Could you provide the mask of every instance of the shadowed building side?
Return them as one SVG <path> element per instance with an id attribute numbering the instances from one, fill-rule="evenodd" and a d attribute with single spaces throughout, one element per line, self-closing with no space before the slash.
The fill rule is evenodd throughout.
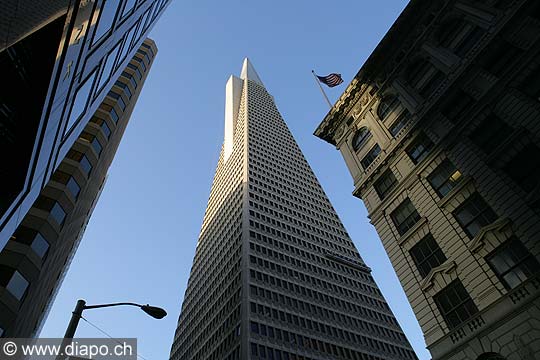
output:
<path id="1" fill-rule="evenodd" d="M 123 70 L 111 89 L 52 176 L 0 254 L 0 336 L 9 337 L 33 337 L 37 335 L 71 262 L 105 183 L 107 174 L 145 81 L 157 51 L 155 43 L 147 38 L 136 51 L 135 55 Z"/>
<path id="2" fill-rule="evenodd" d="M 407 6 L 314 133 L 339 149 L 354 180 L 354 196 L 362 199 L 402 284 L 423 331 L 429 350 L 435 360 L 487 359 L 536 360 L 540 350 L 540 143 L 540 2 L 533 0 L 503 1 L 435 1 L 413 0 Z"/>

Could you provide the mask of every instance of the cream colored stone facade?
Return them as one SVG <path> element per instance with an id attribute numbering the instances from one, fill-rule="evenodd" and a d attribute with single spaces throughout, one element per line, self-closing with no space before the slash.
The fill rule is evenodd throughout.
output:
<path id="1" fill-rule="evenodd" d="M 362 199 L 402 284 L 423 331 L 433 359 L 540 359 L 540 278 L 538 274 L 540 254 L 540 17 L 540 4 L 536 1 L 424 1 L 411 1 L 318 128 L 314 134 L 335 145 L 344 158 L 354 182 L 354 195 Z M 441 313 L 448 289 L 457 283 L 461 284 L 470 298 L 457 303 L 470 305 L 469 315 L 457 315 L 461 321 L 455 320 L 453 312 Z M 417 252 L 429 233 L 437 244 L 439 260 L 430 259 L 429 271 L 421 272 Z M 454 180 L 440 194 L 433 178 L 446 166 L 453 167 Z M 400 206 L 409 201 L 416 211 L 406 226 L 395 220 Z M 382 195 L 374 187 L 385 179 L 389 185 Z M 479 216 L 464 217 L 464 210 L 479 209 Z M 519 260 L 501 265 L 500 258 Z M 414 146 L 424 136 L 424 148 Z"/>

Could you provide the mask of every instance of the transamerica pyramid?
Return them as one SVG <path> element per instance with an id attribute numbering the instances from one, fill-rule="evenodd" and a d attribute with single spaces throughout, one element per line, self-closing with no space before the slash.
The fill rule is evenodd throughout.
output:
<path id="1" fill-rule="evenodd" d="M 170 356 L 170 360 L 237 359 L 296 360 L 323 359 L 417 359 L 411 347 L 354 245 L 348 235 L 261 80 L 250 61 L 245 58 L 240 78 L 231 75 L 226 85 L 225 128 L 224 140 L 204 218 Z"/>

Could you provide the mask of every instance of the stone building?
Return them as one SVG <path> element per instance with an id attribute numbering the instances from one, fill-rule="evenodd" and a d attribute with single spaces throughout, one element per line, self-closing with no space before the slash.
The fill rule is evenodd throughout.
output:
<path id="1" fill-rule="evenodd" d="M 536 0 L 497 1 L 493 0 L 412 0 L 407 6 L 316 130 L 315 135 L 335 146 L 343 156 L 354 182 L 353 195 L 362 199 L 402 284 L 423 331 L 428 348 L 435 360 L 540 359 L 540 282 L 539 278 L 540 238 L 540 2 Z"/>

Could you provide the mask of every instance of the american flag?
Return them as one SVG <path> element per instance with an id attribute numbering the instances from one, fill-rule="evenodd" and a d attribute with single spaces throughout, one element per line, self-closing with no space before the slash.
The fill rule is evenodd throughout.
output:
<path id="1" fill-rule="evenodd" d="M 332 73 L 326 76 L 320 76 L 316 75 L 320 82 L 323 83 L 329 87 L 334 87 L 342 83 L 343 83 L 343 79 L 341 78 L 341 74 Z"/>

